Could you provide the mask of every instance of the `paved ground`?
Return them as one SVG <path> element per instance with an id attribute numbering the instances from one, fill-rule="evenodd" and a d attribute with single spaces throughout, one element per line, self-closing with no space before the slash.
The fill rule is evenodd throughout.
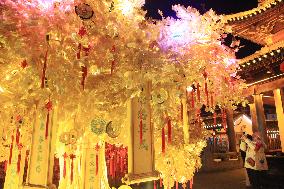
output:
<path id="1" fill-rule="evenodd" d="M 194 182 L 193 189 L 244 189 L 246 188 L 245 183 L 245 169 L 235 169 L 237 170 L 232 170 L 220 172 L 201 173 L 197 173 L 195 177 L 194 178 Z"/>

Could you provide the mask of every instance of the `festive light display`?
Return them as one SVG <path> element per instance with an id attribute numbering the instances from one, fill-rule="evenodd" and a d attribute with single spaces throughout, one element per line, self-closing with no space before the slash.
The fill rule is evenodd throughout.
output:
<path id="1" fill-rule="evenodd" d="M 160 173 L 165 188 L 173 187 L 176 182 L 185 183 L 191 180 L 197 168 L 201 167 L 200 154 L 205 145 L 204 138 L 206 134 L 200 118 L 200 108 L 206 104 L 206 111 L 214 111 L 215 107 L 231 107 L 242 101 L 241 93 L 244 85 L 237 77 L 233 77 L 238 67 L 232 50 L 222 45 L 221 36 L 227 30 L 221 17 L 210 11 L 201 16 L 197 10 L 190 7 L 174 6 L 178 19 L 167 18 L 157 21 L 145 19 L 145 12 L 141 8 L 145 2 L 141 0 L 73 0 L 51 1 L 7 0 L 1 3 L 0 42 L 1 53 L 0 58 L 0 129 L 1 140 L 0 153 L 0 161 L 6 161 L 15 156 L 14 152 L 21 149 L 35 149 L 31 145 L 39 147 L 43 141 L 53 144 L 60 163 L 60 188 L 79 188 L 83 185 L 110 189 L 106 175 L 116 176 L 113 170 L 112 153 L 120 154 L 121 169 L 120 173 L 124 173 L 125 161 L 124 148 L 113 152 L 107 149 L 109 173 L 107 173 L 105 154 L 105 142 L 116 145 L 130 147 L 129 139 L 131 135 L 126 126 L 131 122 L 127 116 L 127 102 L 134 98 L 139 98 L 141 102 L 147 98 L 151 99 L 151 121 L 153 128 L 156 168 Z M 140 144 L 143 145 L 145 127 L 143 116 L 146 113 L 141 111 L 136 117 L 140 122 Z M 38 171 L 47 169 L 32 154 L 31 163 L 38 166 Z M 150 97 L 143 95 L 143 89 L 146 83 L 152 84 Z M 37 131 L 43 134 L 34 137 L 32 133 Z M 84 169 L 85 161 L 89 166 Z M 119 188 L 129 188 L 127 185 Z"/>

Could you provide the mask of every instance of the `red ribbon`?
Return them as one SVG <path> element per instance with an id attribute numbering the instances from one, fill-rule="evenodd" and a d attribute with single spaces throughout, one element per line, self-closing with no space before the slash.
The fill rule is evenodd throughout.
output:
<path id="1" fill-rule="evenodd" d="M 113 157 L 111 155 L 110 160 L 110 174 L 112 178 L 113 176 L 113 171 L 114 173 L 113 169 L 114 171 L 113 164 L 114 166 L 113 161 Z"/>
<path id="2" fill-rule="evenodd" d="M 163 181 L 161 177 L 160 180 L 160 189 L 163 185 Z"/>
<path id="3" fill-rule="evenodd" d="M 193 109 L 195 107 L 194 96 L 194 91 L 192 89 L 191 96 L 191 103 Z"/>
<path id="4" fill-rule="evenodd" d="M 74 162 L 73 162 L 76 157 L 74 154 L 72 154 L 70 155 L 71 163 L 71 169 L 70 174 L 71 184 L 73 181 L 73 172 Z"/>
<path id="5" fill-rule="evenodd" d="M 165 131 L 163 126 L 162 131 L 162 152 L 165 153 Z"/>
<path id="6" fill-rule="evenodd" d="M 176 189 L 178 189 L 178 181 L 176 181 Z"/>
<path id="7" fill-rule="evenodd" d="M 211 94 L 211 108 L 213 108 L 214 104 L 214 102 L 213 91 Z"/>
<path id="8" fill-rule="evenodd" d="M 206 102 L 209 107 L 209 95 L 207 82 L 205 80 L 205 89 L 206 101 L 208 102 Z"/>
<path id="9" fill-rule="evenodd" d="M 141 109 L 140 118 L 140 125 L 139 123 L 140 130 L 139 135 L 140 133 L 140 145 L 142 145 L 143 141 L 143 126 L 142 115 L 142 111 Z"/>
<path id="10" fill-rule="evenodd" d="M 200 86 L 198 82 L 197 87 L 197 97 L 200 104 L 201 97 L 200 92 Z"/>
<path id="11" fill-rule="evenodd" d="M 44 61 L 44 63 L 42 73 L 41 84 L 41 88 L 44 88 L 45 86 L 45 80 L 46 74 L 47 62 L 48 50 L 46 50 Z"/>
<path id="12" fill-rule="evenodd" d="M 171 126 L 172 128 L 171 124 L 171 121 L 169 117 L 168 119 L 168 143 L 171 143 L 172 141 L 172 131 Z"/>
<path id="13" fill-rule="evenodd" d="M 114 59 L 111 63 L 111 76 L 113 74 L 115 66 L 115 63 Z"/>
<path id="14" fill-rule="evenodd" d="M 98 154 L 96 154 L 96 175 L 98 175 L 99 166 L 98 163 L 99 159 L 98 161 Z"/>
<path id="15" fill-rule="evenodd" d="M 68 156 L 66 152 L 65 152 L 63 156 L 64 157 L 64 161 L 63 174 L 64 179 L 66 176 L 66 159 Z"/>
<path id="16" fill-rule="evenodd" d="M 46 108 L 48 112 L 47 111 L 46 124 L 45 137 L 47 140 L 49 133 L 49 120 L 50 114 L 49 114 L 52 109 L 52 102 L 49 100 L 47 104 L 45 105 L 45 109 Z"/>
<path id="17" fill-rule="evenodd" d="M 11 164 L 13 153 L 13 146 L 14 136 L 12 135 L 11 137 L 12 141 L 10 147 L 10 153 L 9 160 L 9 164 Z"/>
<path id="18" fill-rule="evenodd" d="M 77 59 L 80 59 L 82 57 L 80 56 L 82 47 L 81 43 L 80 42 L 78 46 Z"/>
<path id="19" fill-rule="evenodd" d="M 181 101 L 181 120 L 183 120 L 183 105 Z"/>
<path id="20" fill-rule="evenodd" d="M 193 189 L 193 177 L 190 181 L 190 189 Z"/>
<path id="21" fill-rule="evenodd" d="M 156 189 L 156 180 L 154 180 L 154 189 Z"/>
<path id="22" fill-rule="evenodd" d="M 17 167 L 17 171 L 18 175 L 20 172 L 21 166 L 20 168 L 21 162 L 21 150 L 20 150 L 18 156 Z"/>
<path id="23" fill-rule="evenodd" d="M 16 135 L 16 144 L 19 145 L 20 137 L 20 133 L 19 128 L 17 128 Z"/>
<path id="24" fill-rule="evenodd" d="M 84 91 L 85 87 L 85 81 L 88 74 L 88 71 L 86 66 L 83 66 L 81 67 L 82 71 L 81 69 L 82 73 L 82 79 L 81 84 L 83 88 Z"/>
<path id="25" fill-rule="evenodd" d="M 7 168 L 8 161 L 6 159 L 4 162 L 4 170 L 6 174 Z"/>

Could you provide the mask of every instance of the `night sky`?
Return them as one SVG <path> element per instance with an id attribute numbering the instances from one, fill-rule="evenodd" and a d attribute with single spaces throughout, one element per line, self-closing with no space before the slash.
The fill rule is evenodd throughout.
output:
<path id="1" fill-rule="evenodd" d="M 198 9 L 202 13 L 212 9 L 218 14 L 231 14 L 240 12 L 252 9 L 258 6 L 257 0 L 146 0 L 146 5 L 145 3 L 144 9 L 148 11 L 146 16 L 156 19 L 161 19 L 161 17 L 158 13 L 158 9 L 163 12 L 164 16 L 168 16 L 175 17 L 175 13 L 171 9 L 172 5 L 178 4 L 186 6 L 191 6 Z M 252 54 L 262 47 L 249 41 L 236 37 L 241 40 L 241 46 L 245 46 L 239 50 L 236 54 L 236 58 L 242 58 Z M 232 36 L 229 36 L 226 41 L 228 46 L 232 40 Z"/>

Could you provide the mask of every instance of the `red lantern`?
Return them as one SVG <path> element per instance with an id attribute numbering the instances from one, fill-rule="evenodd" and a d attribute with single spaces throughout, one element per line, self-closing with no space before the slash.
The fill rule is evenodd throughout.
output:
<path id="1" fill-rule="evenodd" d="M 280 71 L 283 72 L 284 72 L 284 63 L 283 61 L 280 65 Z"/>

